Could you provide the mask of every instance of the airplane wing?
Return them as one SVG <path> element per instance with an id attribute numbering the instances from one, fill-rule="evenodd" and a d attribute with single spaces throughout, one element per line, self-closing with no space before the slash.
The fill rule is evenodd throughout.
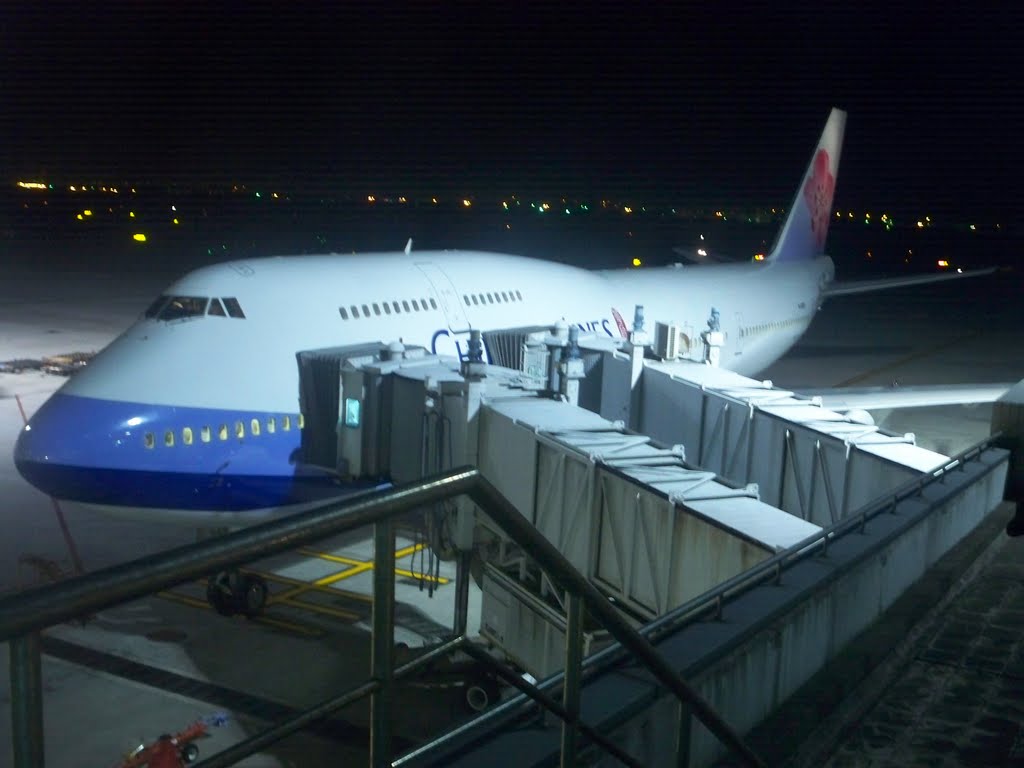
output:
<path id="1" fill-rule="evenodd" d="M 825 298 L 884 290 L 959 279 L 989 275 L 996 271 L 996 267 L 962 272 L 949 272 L 893 278 L 888 278 L 858 281 L 840 282 L 833 282 L 826 287 L 823 294 Z"/>
<path id="2" fill-rule="evenodd" d="M 877 387 L 833 389 L 819 393 L 805 392 L 827 409 L 839 412 L 854 410 L 875 410 L 882 409 L 989 403 L 999 399 L 1014 383 L 954 385 Z"/>

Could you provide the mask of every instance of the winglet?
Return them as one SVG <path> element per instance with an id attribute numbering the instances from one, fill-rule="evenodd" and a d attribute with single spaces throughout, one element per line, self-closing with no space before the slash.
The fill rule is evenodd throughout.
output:
<path id="1" fill-rule="evenodd" d="M 407 256 L 411 254 L 413 239 L 409 238 L 405 247 L 404 252 Z"/>
<path id="2" fill-rule="evenodd" d="M 820 256 L 824 251 L 824 245 L 832 213 L 833 198 L 844 134 L 846 115 L 844 111 L 833 108 L 806 172 L 798 189 L 785 222 L 780 232 L 767 261 L 776 262 L 809 260 Z"/>

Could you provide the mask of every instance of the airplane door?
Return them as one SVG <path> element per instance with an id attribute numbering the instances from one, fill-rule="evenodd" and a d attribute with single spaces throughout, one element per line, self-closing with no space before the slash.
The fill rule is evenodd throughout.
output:
<path id="1" fill-rule="evenodd" d="M 462 301 L 447 274 L 438 266 L 431 262 L 418 262 L 414 265 L 425 275 L 431 285 L 445 315 L 449 328 L 453 332 L 463 332 L 470 330 L 470 324 L 463 308 Z"/>

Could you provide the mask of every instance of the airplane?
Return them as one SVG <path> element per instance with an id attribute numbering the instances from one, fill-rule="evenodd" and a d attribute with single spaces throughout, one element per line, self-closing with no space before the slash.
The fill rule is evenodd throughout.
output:
<path id="1" fill-rule="evenodd" d="M 719 365 L 748 376 L 766 368 L 795 344 L 828 296 L 946 279 L 946 274 L 848 284 L 836 284 L 833 262 L 824 252 L 846 120 L 845 112 L 833 108 L 773 248 L 763 261 L 700 266 L 591 271 L 519 256 L 482 252 L 434 251 L 276 257 L 236 261 L 197 269 L 170 285 L 134 323 L 46 401 L 20 433 L 14 450 L 17 469 L 28 482 L 51 496 L 105 509 L 249 519 L 339 493 L 339 480 L 332 472 L 296 462 L 305 418 L 299 409 L 298 351 L 362 343 L 400 341 L 442 354 L 460 355 L 470 331 L 549 325 L 560 317 L 584 330 L 619 338 L 629 333 L 621 313 L 642 304 L 648 317 L 699 330 L 714 309 L 727 340 Z"/>

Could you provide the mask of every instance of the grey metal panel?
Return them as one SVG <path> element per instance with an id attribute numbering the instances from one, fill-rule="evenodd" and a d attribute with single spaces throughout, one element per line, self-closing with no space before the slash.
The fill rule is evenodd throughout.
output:
<path id="1" fill-rule="evenodd" d="M 523 669 L 527 670 L 536 677 L 545 677 L 563 669 L 565 658 L 565 636 L 563 631 L 544 619 L 503 588 L 485 573 L 482 582 L 481 635 L 495 643 Z"/>
<path id="2" fill-rule="evenodd" d="M 536 499 L 534 524 L 541 533 L 554 544 L 581 573 L 589 577 L 594 572 L 592 546 L 597 520 L 593 512 L 592 494 L 593 474 L 592 464 L 584 457 L 554 447 L 546 443 L 538 445 L 537 454 Z"/>
<path id="3" fill-rule="evenodd" d="M 635 610 L 653 617 L 681 604 L 770 556 L 773 551 L 708 520 L 648 489 L 603 470 L 599 472 L 601 526 L 596 577 L 608 591 Z"/>
<path id="4" fill-rule="evenodd" d="M 535 520 L 535 510 L 537 447 L 536 437 L 531 431 L 518 425 L 508 416 L 486 405 L 480 411 L 479 467 L 481 471 L 510 502 L 532 522 Z"/>

